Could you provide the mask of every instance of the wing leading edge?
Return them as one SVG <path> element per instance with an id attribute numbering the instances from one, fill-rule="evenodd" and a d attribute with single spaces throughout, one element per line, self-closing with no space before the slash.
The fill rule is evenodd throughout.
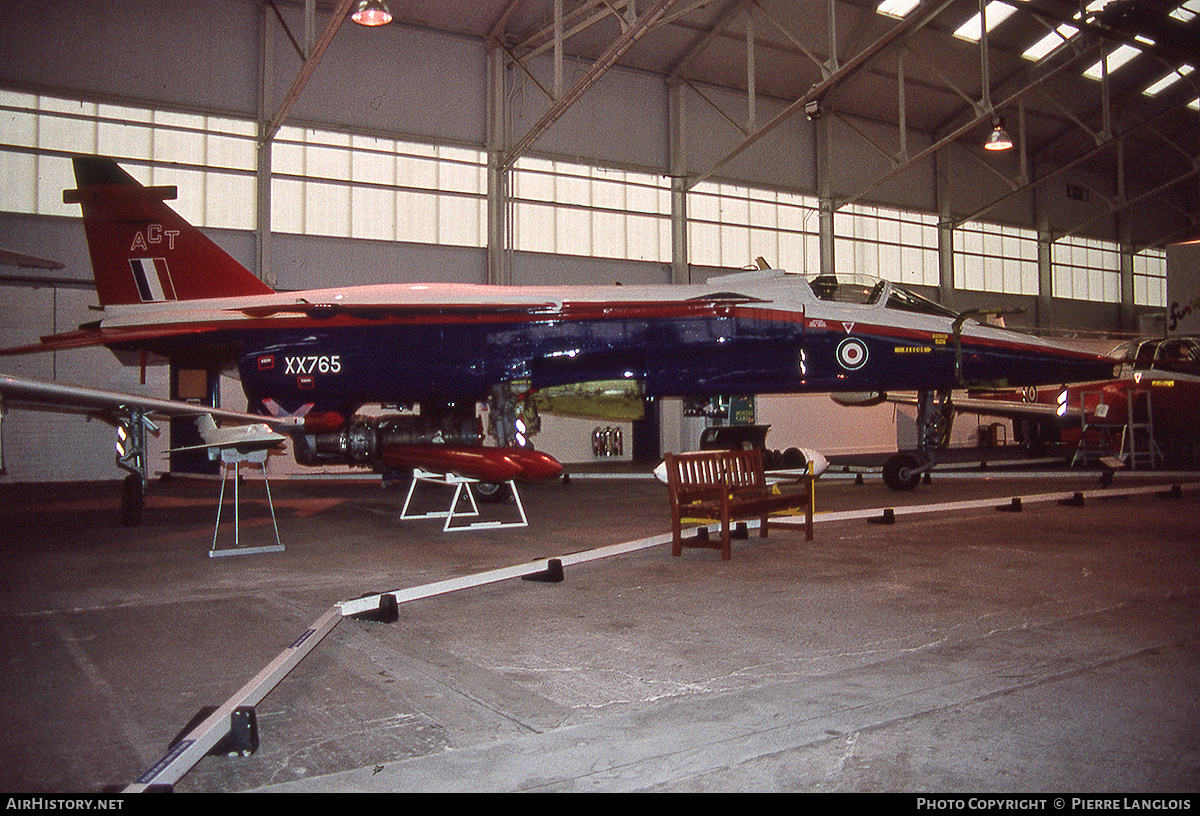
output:
<path id="1" fill-rule="evenodd" d="M 221 419 L 243 423 L 264 423 L 284 429 L 300 427 L 303 419 L 289 416 L 269 417 L 180 401 L 162 399 L 63 383 L 36 380 L 9 375 L 0 375 L 0 396 L 6 409 L 39 410 L 65 413 L 106 414 L 116 416 L 127 416 L 135 410 L 148 414 L 178 417 L 209 415 Z"/>

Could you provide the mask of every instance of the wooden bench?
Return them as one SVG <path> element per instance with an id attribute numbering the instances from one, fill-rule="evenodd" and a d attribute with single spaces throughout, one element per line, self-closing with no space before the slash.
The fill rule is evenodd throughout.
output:
<path id="1" fill-rule="evenodd" d="M 672 556 L 680 556 L 683 546 L 720 549 L 724 560 L 730 560 L 731 523 L 738 520 L 760 518 L 760 537 L 766 537 L 770 526 L 806 529 L 806 540 L 813 540 L 813 475 L 804 476 L 796 482 L 802 489 L 784 493 L 773 493 L 765 478 L 760 450 L 711 450 L 665 455 L 673 525 Z M 684 518 L 721 522 L 720 543 L 702 538 L 686 540 L 681 536 Z M 770 513 L 803 508 L 805 517 L 804 523 L 771 521 Z"/>

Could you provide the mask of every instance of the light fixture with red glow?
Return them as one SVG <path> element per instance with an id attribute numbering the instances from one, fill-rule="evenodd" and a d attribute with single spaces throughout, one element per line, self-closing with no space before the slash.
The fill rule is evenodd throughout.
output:
<path id="1" fill-rule="evenodd" d="M 1004 121 L 1003 117 L 995 117 L 993 121 L 994 127 L 983 147 L 991 151 L 999 151 L 1013 148 L 1013 142 L 1004 129 Z"/>
<path id="2" fill-rule="evenodd" d="M 391 13 L 386 4 L 383 0 L 359 0 L 350 17 L 357 23 L 366 26 L 376 26 L 385 25 L 391 22 L 393 18 Z"/>

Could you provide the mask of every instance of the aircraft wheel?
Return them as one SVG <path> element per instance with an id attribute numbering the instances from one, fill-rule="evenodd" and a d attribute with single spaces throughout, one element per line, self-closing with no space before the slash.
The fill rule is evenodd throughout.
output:
<path id="1" fill-rule="evenodd" d="M 509 496 L 510 492 L 507 484 L 479 482 L 473 486 L 476 495 L 481 501 L 491 503 L 498 503 L 503 501 Z"/>
<path id="2" fill-rule="evenodd" d="M 130 474 L 123 479 L 121 506 L 121 522 L 123 526 L 137 526 L 141 524 L 144 505 L 144 491 L 141 478 L 138 474 Z"/>
<path id="3" fill-rule="evenodd" d="M 911 454 L 902 453 L 889 458 L 883 466 L 883 478 L 887 486 L 892 490 L 901 491 L 911 490 L 917 486 L 922 478 L 919 469 L 922 463 L 919 458 Z"/>

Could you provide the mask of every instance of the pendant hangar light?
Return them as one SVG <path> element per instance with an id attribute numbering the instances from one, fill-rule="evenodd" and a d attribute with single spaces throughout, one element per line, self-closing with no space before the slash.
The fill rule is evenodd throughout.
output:
<path id="1" fill-rule="evenodd" d="M 381 0 L 359 0 L 350 16 L 356 23 L 366 26 L 376 26 L 385 25 L 391 22 L 393 17 L 385 2 Z"/>
<path id="2" fill-rule="evenodd" d="M 984 145 L 984 148 L 991 151 L 999 151 L 1011 149 L 1013 146 L 1013 142 L 1005 130 L 1003 117 L 996 116 L 993 120 L 993 129 Z"/>

